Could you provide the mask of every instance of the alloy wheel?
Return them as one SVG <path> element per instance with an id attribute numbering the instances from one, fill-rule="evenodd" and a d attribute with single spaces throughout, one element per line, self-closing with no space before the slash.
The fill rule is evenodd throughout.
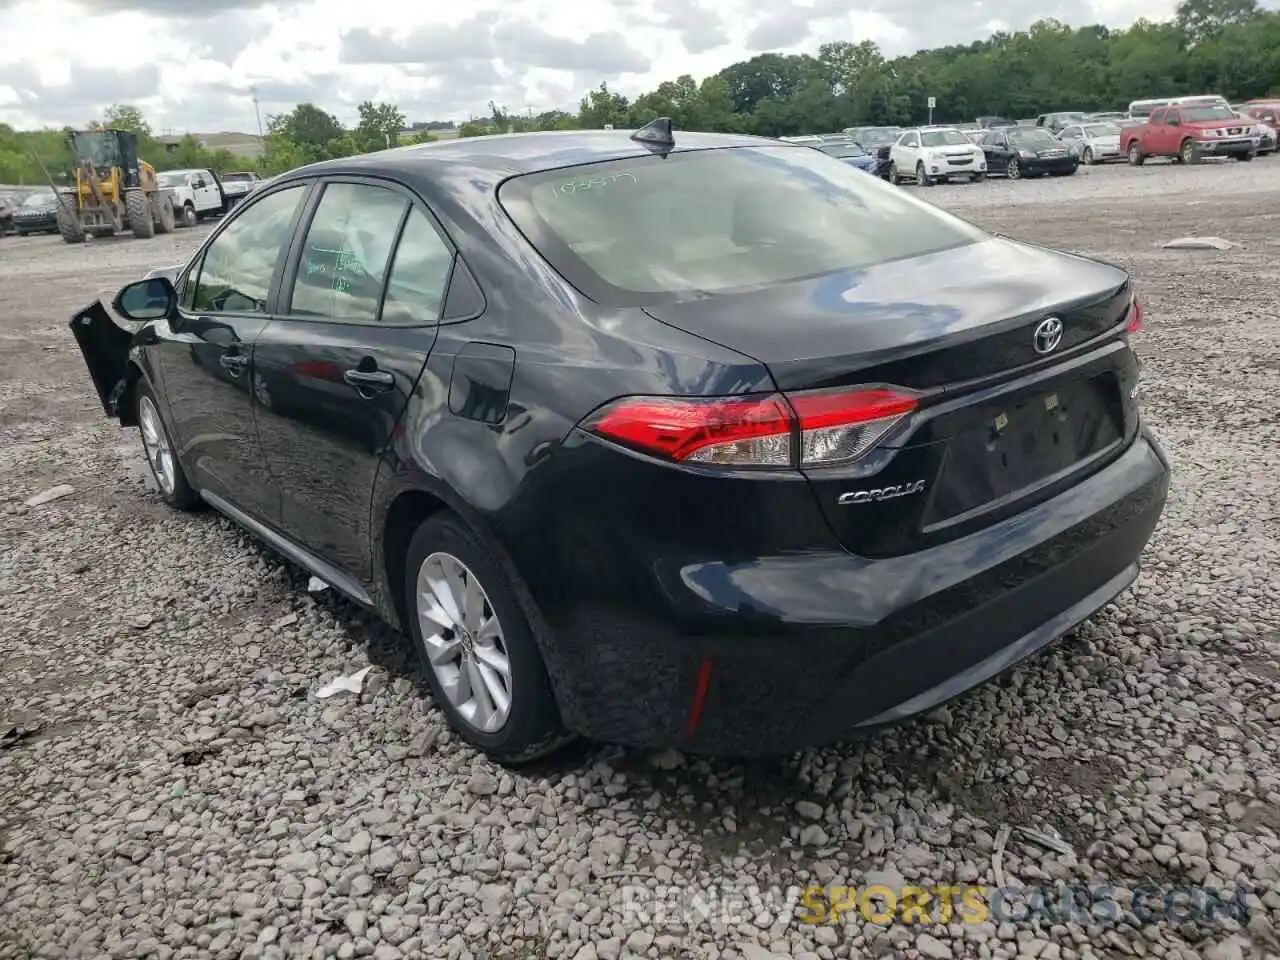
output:
<path id="1" fill-rule="evenodd" d="M 142 396 L 138 404 L 139 426 L 145 453 L 158 483 L 165 495 L 173 495 L 176 485 L 176 475 L 173 453 L 158 412 L 150 397 Z"/>
<path id="2" fill-rule="evenodd" d="M 1008 178 L 1012 180 L 1020 179 L 1021 175 L 1019 160 L 1015 157 L 1010 159 L 1008 164 L 1007 173 Z"/>
<path id="3" fill-rule="evenodd" d="M 428 661 L 443 693 L 457 714 L 475 730 L 494 734 L 506 724 L 512 708 L 512 674 L 501 623 L 481 583 L 462 561 L 445 551 L 428 554 L 417 573 L 416 610 Z"/>
<path id="4" fill-rule="evenodd" d="M 1094 156 L 1091 148 L 1087 147 L 1084 151 L 1082 161 L 1087 165 L 1092 165 L 1094 162 Z"/>

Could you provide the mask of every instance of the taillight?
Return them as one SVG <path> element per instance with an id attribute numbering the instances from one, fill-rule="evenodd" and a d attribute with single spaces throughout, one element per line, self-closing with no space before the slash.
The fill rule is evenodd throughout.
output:
<path id="1" fill-rule="evenodd" d="M 1143 311 L 1140 303 L 1135 294 L 1131 300 L 1129 311 L 1129 316 L 1127 328 L 1127 332 L 1131 334 L 1140 332 L 1143 327 Z"/>
<path id="2" fill-rule="evenodd" d="M 627 397 L 607 404 L 582 423 L 585 430 L 635 449 L 674 461 L 731 467 L 776 467 L 821 466 L 850 462 L 865 454 L 918 404 L 914 396 L 889 388 L 875 388 L 720 398 Z"/>

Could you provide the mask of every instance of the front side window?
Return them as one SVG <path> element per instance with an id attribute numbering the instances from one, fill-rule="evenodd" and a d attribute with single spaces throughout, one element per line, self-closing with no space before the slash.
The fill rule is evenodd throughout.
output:
<path id="1" fill-rule="evenodd" d="M 596 301 L 632 305 L 698 293 L 727 292 L 875 265 L 985 240 L 985 232 L 816 150 L 780 147 L 745 147 L 682 152 L 525 174 L 505 182 L 499 193 L 500 201 L 525 235 L 570 282 Z"/>
<path id="2" fill-rule="evenodd" d="M 297 184 L 264 197 L 235 217 L 204 251 L 202 261 L 190 273 L 183 294 L 183 304 L 193 311 L 216 313 L 265 313 L 273 275 L 282 251 L 289 243 L 294 215 L 305 192 L 305 184 Z"/>
<path id="3" fill-rule="evenodd" d="M 355 322 L 375 322 L 391 252 L 409 201 L 398 192 L 370 185 L 335 183 L 327 185 L 307 232 L 288 309 L 289 314 Z"/>

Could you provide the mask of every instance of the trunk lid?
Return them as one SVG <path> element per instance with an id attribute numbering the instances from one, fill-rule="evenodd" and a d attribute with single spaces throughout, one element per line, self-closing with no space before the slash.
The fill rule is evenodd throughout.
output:
<path id="1" fill-rule="evenodd" d="M 1136 431 L 1136 360 L 1124 336 L 1131 292 L 1127 274 L 1107 264 L 999 238 L 927 256 L 728 296 L 714 296 L 646 308 L 656 319 L 746 354 L 765 365 L 782 391 L 883 384 L 918 391 L 920 407 L 876 448 L 852 465 L 804 471 L 834 530 L 848 549 L 867 556 L 887 556 L 923 548 L 992 523 L 1052 495 L 1119 452 Z M 1060 343 L 1044 355 L 1036 349 L 1036 330 L 1051 316 L 1061 320 Z"/>

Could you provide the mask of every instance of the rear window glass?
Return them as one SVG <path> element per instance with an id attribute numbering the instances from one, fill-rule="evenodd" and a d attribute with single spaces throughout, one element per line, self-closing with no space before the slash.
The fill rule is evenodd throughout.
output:
<path id="1" fill-rule="evenodd" d="M 529 174 L 508 180 L 500 189 L 500 201 L 521 230 L 560 273 L 586 295 L 598 301 L 631 306 L 695 293 L 726 293 L 913 257 L 987 239 L 983 231 L 816 149 L 784 147 L 741 147 L 657 155 Z"/>

